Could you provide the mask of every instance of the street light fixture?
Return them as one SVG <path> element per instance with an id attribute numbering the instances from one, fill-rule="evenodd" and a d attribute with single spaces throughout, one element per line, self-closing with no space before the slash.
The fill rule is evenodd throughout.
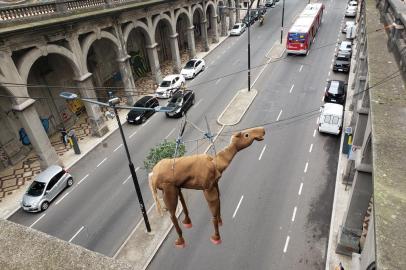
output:
<path id="1" fill-rule="evenodd" d="M 77 94 L 72 93 L 68 92 L 61 92 L 60 97 L 71 100 L 74 99 L 79 99 L 83 101 L 107 107 L 111 107 L 114 111 L 119 128 L 123 143 L 126 153 L 129 164 L 130 171 L 136 191 L 141 210 L 146 227 L 147 232 L 151 232 L 151 229 L 146 210 L 141 191 L 138 181 L 136 173 L 130 155 L 121 124 L 117 111 L 117 108 L 138 110 L 141 111 L 152 110 L 158 112 L 170 112 L 174 110 L 174 108 L 159 106 L 152 108 L 137 107 L 125 106 L 118 105 L 120 101 L 118 97 L 113 97 L 112 92 L 109 92 L 109 98 L 108 103 L 101 102 L 91 99 L 83 98 L 79 98 Z"/>

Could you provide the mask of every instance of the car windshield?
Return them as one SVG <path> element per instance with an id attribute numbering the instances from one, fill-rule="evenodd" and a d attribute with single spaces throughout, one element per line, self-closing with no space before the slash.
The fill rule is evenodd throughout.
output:
<path id="1" fill-rule="evenodd" d="M 340 91 L 340 86 L 338 81 L 332 81 L 329 88 L 328 92 L 332 94 L 338 94 L 343 91 Z"/>
<path id="2" fill-rule="evenodd" d="M 160 86 L 163 87 L 168 87 L 172 84 L 171 83 L 170 81 L 165 81 L 165 80 L 161 82 Z"/>
<path id="3" fill-rule="evenodd" d="M 335 59 L 342 61 L 349 61 L 347 57 L 343 55 L 341 56 L 337 56 L 337 58 Z"/>
<path id="4" fill-rule="evenodd" d="M 27 192 L 28 195 L 33 196 L 40 196 L 43 192 L 45 188 L 45 183 L 34 181 L 30 186 Z"/>
<path id="5" fill-rule="evenodd" d="M 192 61 L 187 62 L 185 66 L 185 69 L 190 69 L 194 68 L 195 61 L 191 60 Z"/>
<path id="6" fill-rule="evenodd" d="M 181 103 L 183 99 L 183 97 L 181 96 L 174 96 L 174 98 L 173 96 L 169 102 L 171 105 L 177 105 L 181 104 Z"/>
<path id="7" fill-rule="evenodd" d="M 240 27 L 240 25 L 234 25 L 233 29 L 239 29 Z"/>

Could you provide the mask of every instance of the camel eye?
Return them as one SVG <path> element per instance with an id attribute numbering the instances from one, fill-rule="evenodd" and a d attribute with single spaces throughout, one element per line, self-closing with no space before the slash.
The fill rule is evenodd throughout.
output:
<path id="1" fill-rule="evenodd" d="M 247 134 L 246 132 L 245 137 L 248 138 L 249 136 L 248 132 Z"/>

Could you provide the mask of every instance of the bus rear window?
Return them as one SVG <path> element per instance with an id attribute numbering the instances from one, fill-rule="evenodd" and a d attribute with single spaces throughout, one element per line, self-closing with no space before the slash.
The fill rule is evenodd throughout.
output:
<path id="1" fill-rule="evenodd" d="M 292 43 L 304 43 L 306 38 L 306 34 L 302 33 L 289 33 L 288 36 L 288 41 Z"/>

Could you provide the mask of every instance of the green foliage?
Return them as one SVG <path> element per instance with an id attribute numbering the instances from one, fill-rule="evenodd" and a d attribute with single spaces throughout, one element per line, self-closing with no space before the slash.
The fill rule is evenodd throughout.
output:
<path id="1" fill-rule="evenodd" d="M 150 150 L 149 154 L 147 156 L 144 161 L 144 166 L 147 171 L 151 171 L 154 166 L 161 160 L 167 158 L 174 158 L 175 153 L 176 143 L 175 141 L 169 141 L 165 140 Z M 184 144 L 180 144 L 178 148 L 177 154 L 177 158 L 178 157 L 184 156 L 186 149 Z"/>

